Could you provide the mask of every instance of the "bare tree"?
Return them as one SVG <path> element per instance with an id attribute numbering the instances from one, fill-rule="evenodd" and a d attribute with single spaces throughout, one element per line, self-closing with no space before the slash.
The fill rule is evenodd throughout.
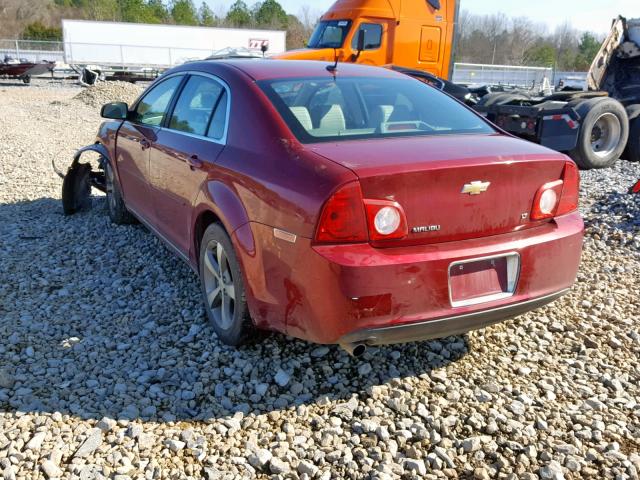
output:
<path id="1" fill-rule="evenodd" d="M 304 28 L 308 31 L 313 31 L 321 15 L 319 11 L 310 9 L 312 8 L 308 5 L 304 5 L 299 9 L 298 17 Z"/>
<path id="2" fill-rule="evenodd" d="M 463 10 L 460 16 L 458 25 L 456 61 L 475 63 L 521 65 L 557 66 L 562 69 L 571 69 L 576 63 L 575 59 L 579 54 L 579 48 L 581 33 L 572 27 L 569 21 L 561 25 L 550 35 L 544 24 L 536 23 L 525 17 L 508 18 L 504 14 L 486 15 L 475 15 Z"/>
<path id="3" fill-rule="evenodd" d="M 17 38 L 27 24 L 37 21 L 48 23 L 50 15 L 48 2 L 40 0 L 0 0 L 0 25 L 2 25 L 0 37 L 7 38 Z"/>
<path id="4" fill-rule="evenodd" d="M 516 17 L 511 20 L 509 48 L 506 63 L 518 65 L 522 65 L 527 53 L 536 43 L 540 37 L 544 35 L 546 30 L 544 25 L 536 24 L 526 17 Z"/>

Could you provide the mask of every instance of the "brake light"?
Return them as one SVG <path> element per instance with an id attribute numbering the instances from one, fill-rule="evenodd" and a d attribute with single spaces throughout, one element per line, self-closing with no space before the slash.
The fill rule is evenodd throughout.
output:
<path id="1" fill-rule="evenodd" d="M 364 242 L 368 241 L 366 220 L 361 189 L 359 182 L 352 182 L 338 189 L 325 204 L 318 225 L 316 233 L 316 241 L 323 243 L 333 243 Z"/>
<path id="2" fill-rule="evenodd" d="M 575 211 L 578 207 L 579 185 L 579 174 L 576 165 L 572 162 L 566 162 L 563 174 L 563 179 L 548 183 L 542 186 L 538 191 L 534 199 L 533 208 L 530 217 L 533 220 L 541 220 L 563 215 Z"/>
<path id="3" fill-rule="evenodd" d="M 562 216 L 578 209 L 579 197 L 579 174 L 578 167 L 572 161 L 568 161 L 565 165 L 563 176 L 563 180 L 564 184 L 561 199 L 555 216 Z"/>
<path id="4" fill-rule="evenodd" d="M 386 200 L 364 199 L 362 193 L 359 182 L 352 182 L 341 187 L 328 199 L 323 208 L 316 232 L 315 241 L 319 243 L 353 243 L 404 238 L 408 233 L 407 220 L 403 209 L 397 202 Z"/>
<path id="5" fill-rule="evenodd" d="M 407 223 L 405 214 L 401 206 L 397 202 L 385 200 L 376 200 L 366 199 L 364 200 L 369 230 L 369 236 L 372 241 L 382 240 L 397 239 L 405 237 L 408 233 Z"/>
<path id="6" fill-rule="evenodd" d="M 635 194 L 640 193 L 640 181 L 637 182 L 632 188 L 630 192 Z"/>

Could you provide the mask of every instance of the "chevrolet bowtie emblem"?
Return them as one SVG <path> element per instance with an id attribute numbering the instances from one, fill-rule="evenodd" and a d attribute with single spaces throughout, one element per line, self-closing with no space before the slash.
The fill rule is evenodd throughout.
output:
<path id="1" fill-rule="evenodd" d="M 464 194 L 474 195 L 478 195 L 484 192 L 486 192 L 491 184 L 491 182 L 474 181 L 464 185 L 461 193 Z"/>

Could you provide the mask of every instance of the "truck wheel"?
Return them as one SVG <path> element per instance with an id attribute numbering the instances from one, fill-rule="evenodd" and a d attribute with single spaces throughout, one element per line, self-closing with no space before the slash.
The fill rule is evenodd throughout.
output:
<path id="1" fill-rule="evenodd" d="M 108 160 L 104 162 L 107 207 L 107 211 L 110 218 L 113 223 L 119 225 L 127 225 L 136 223 L 136 219 L 126 207 L 123 199 L 118 181 Z"/>
<path id="2" fill-rule="evenodd" d="M 576 148 L 571 151 L 570 155 L 582 169 L 586 169 L 611 167 L 620 157 L 626 145 L 629 134 L 629 125 L 627 113 L 624 108 L 618 101 L 608 98 L 601 98 L 592 100 L 588 100 L 577 105 L 576 109 L 582 118 L 581 127 Z"/>
<path id="3" fill-rule="evenodd" d="M 231 241 L 229 237 L 221 225 L 214 223 L 207 228 L 202 239 L 199 258 L 199 265 L 201 289 L 208 318 L 219 339 L 226 345 L 238 346 L 246 342 L 252 335 L 254 327 L 250 317 L 247 304 L 243 277 L 237 257 Z"/>
<path id="4" fill-rule="evenodd" d="M 31 82 L 31 77 L 30 75 L 26 75 L 22 77 L 22 80 L 24 84 L 30 84 Z"/>
<path id="5" fill-rule="evenodd" d="M 640 162 L 640 117 L 636 117 L 630 124 L 630 130 L 629 137 L 625 154 L 623 158 L 629 161 Z"/>

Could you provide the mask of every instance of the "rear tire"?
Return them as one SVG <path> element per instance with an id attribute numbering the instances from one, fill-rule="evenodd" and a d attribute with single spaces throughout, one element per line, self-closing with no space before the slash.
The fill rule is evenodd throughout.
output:
<path id="1" fill-rule="evenodd" d="M 120 186 L 109 161 L 105 159 L 104 163 L 105 179 L 106 188 L 107 212 L 112 222 L 118 225 L 127 225 L 136 223 L 136 219 L 127 209 L 122 196 Z"/>
<path id="2" fill-rule="evenodd" d="M 623 157 L 626 160 L 634 162 L 640 162 L 640 117 L 637 117 L 631 121 L 630 126 L 630 130 L 629 137 L 625 154 Z"/>
<path id="3" fill-rule="evenodd" d="M 199 258 L 199 267 L 201 288 L 207 316 L 218 337 L 225 345 L 238 346 L 247 342 L 253 335 L 255 328 L 251 320 L 247 303 L 243 276 L 237 256 L 232 244 L 231 240 L 221 225 L 214 223 L 207 228 L 202 239 Z"/>
<path id="4" fill-rule="evenodd" d="M 576 109 L 582 118 L 581 126 L 576 147 L 569 154 L 582 169 L 606 168 L 611 167 L 621 156 L 626 146 L 629 135 L 629 123 L 626 111 L 620 103 L 610 98 L 600 98 L 585 101 L 577 105 Z"/>

